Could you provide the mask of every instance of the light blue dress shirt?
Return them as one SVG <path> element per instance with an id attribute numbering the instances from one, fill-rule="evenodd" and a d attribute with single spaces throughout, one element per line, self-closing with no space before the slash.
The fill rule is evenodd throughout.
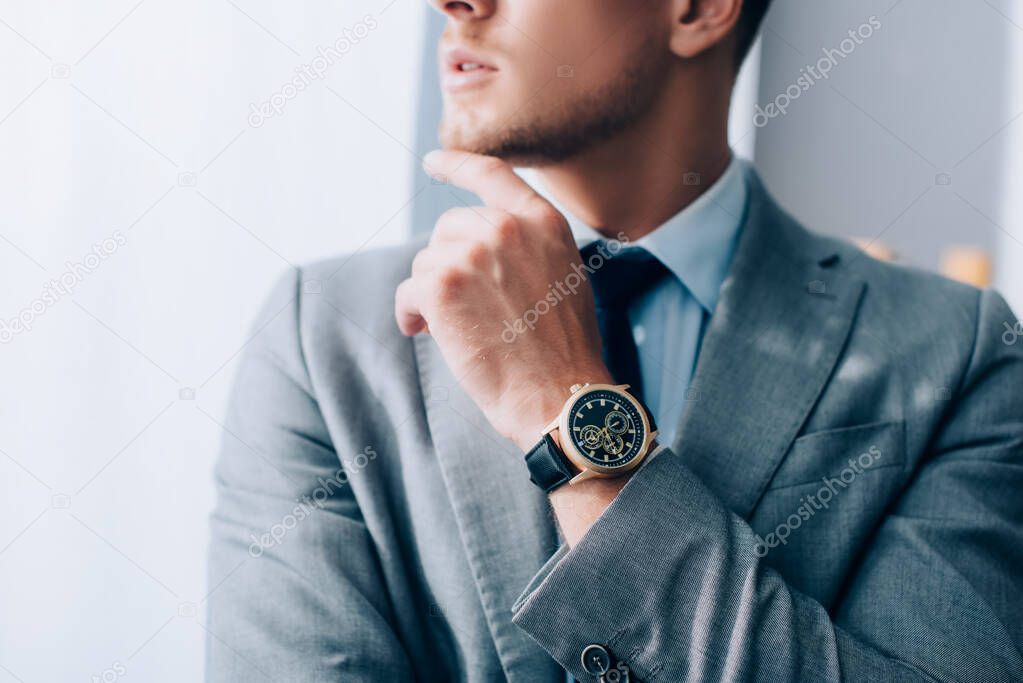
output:
<path id="1" fill-rule="evenodd" d="M 631 306 L 629 312 L 634 338 L 637 344 L 644 389 L 644 401 L 655 417 L 661 434 L 659 442 L 671 445 L 687 402 L 689 386 L 706 326 L 717 305 L 720 289 L 729 268 L 748 199 L 745 162 L 734 156 L 724 174 L 705 192 L 662 225 L 633 244 L 646 249 L 663 263 L 675 277 L 665 279 Z M 591 227 L 583 223 L 554 201 L 555 206 L 565 215 L 580 247 L 603 237 Z"/>

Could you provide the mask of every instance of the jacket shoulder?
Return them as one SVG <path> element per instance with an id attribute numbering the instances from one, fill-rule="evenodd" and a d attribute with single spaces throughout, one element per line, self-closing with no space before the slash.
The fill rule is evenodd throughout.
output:
<path id="1" fill-rule="evenodd" d="M 410 275 L 412 259 L 426 242 L 426 235 L 417 237 L 399 245 L 363 250 L 309 263 L 290 270 L 279 278 L 266 299 L 255 327 L 264 344 L 280 355 L 280 348 L 294 348 L 292 355 L 301 360 L 314 376 L 325 369 L 323 363 L 336 370 L 340 364 L 348 375 L 357 373 L 356 366 L 361 363 L 369 367 L 384 362 L 411 361 L 411 342 L 399 331 L 394 315 L 394 297 L 397 286 Z"/>
<path id="2" fill-rule="evenodd" d="M 425 246 L 428 236 L 418 236 L 403 243 L 391 246 L 360 250 L 307 264 L 300 267 L 302 280 L 307 291 L 319 289 L 321 293 L 334 297 L 356 297 L 381 303 L 393 297 L 394 289 L 410 275 L 412 259 Z"/>
<path id="3" fill-rule="evenodd" d="M 842 240 L 808 233 L 811 239 L 829 247 L 838 257 L 846 273 L 865 285 L 857 316 L 858 338 L 891 357 L 889 368 L 926 373 L 937 385 L 952 387 L 969 383 L 973 374 L 981 374 L 994 367 L 1009 369 L 1018 376 L 1023 369 L 1023 343 L 1019 320 L 1001 295 L 994 289 L 981 289 L 914 266 L 881 261 L 869 256 L 857 246 Z"/>
<path id="4" fill-rule="evenodd" d="M 817 236 L 831 245 L 849 274 L 864 281 L 870 293 L 869 297 L 871 305 L 884 304 L 891 312 L 914 310 L 919 315 L 929 315 L 946 318 L 950 315 L 964 315 L 969 319 L 973 319 L 981 292 L 977 287 L 954 280 L 934 272 L 910 265 L 879 260 L 869 255 L 858 246 L 840 239 Z"/>
<path id="5" fill-rule="evenodd" d="M 760 192 L 764 206 L 758 214 L 773 224 L 782 244 L 798 254 L 797 259 L 815 263 L 865 284 L 865 292 L 861 303 L 860 318 L 873 327 L 882 327 L 887 334 L 908 338 L 934 334 L 937 325 L 945 328 L 944 337 L 951 332 L 957 336 L 973 338 L 976 328 L 978 309 L 982 294 L 980 289 L 914 266 L 878 260 L 853 243 L 837 237 L 823 234 L 807 228 L 775 202 L 755 176 L 754 193 Z"/>
<path id="6" fill-rule="evenodd" d="M 763 191 L 764 200 L 759 215 L 771 223 L 779 244 L 794 253 L 794 262 L 805 262 L 812 272 L 823 274 L 831 272 L 848 282 L 862 282 L 863 290 L 856 316 L 857 336 L 865 336 L 890 355 L 897 365 L 931 368 L 941 366 L 953 373 L 961 371 L 969 362 L 980 336 L 991 338 L 991 313 L 1006 314 L 1008 310 L 1000 296 L 992 290 L 982 290 L 917 267 L 875 259 L 855 244 L 843 239 L 818 233 L 805 227 L 778 205 Z"/>

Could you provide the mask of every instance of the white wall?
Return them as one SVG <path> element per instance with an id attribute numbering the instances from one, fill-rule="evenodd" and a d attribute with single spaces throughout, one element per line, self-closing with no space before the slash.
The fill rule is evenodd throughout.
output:
<path id="1" fill-rule="evenodd" d="M 761 107 L 777 101 L 826 50 L 841 49 L 850 32 L 872 23 L 879 26 L 835 63 L 827 78 L 819 79 L 790 102 L 785 114 L 770 119 L 758 131 L 755 161 L 781 202 L 811 229 L 868 240 L 879 239 L 895 250 L 902 262 L 938 271 L 944 250 L 953 244 L 985 248 L 995 263 L 994 283 L 1021 312 L 1023 297 L 1023 206 L 1018 189 L 1023 181 L 1023 8 L 1017 0 L 862 0 L 858 2 L 813 2 L 809 0 L 776 0 L 766 21 L 759 95 Z"/>
<path id="2" fill-rule="evenodd" d="M 759 89 L 762 51 L 762 40 L 758 38 L 752 47 L 743 64 L 738 75 L 732 98 L 729 121 L 729 143 L 736 155 L 749 160 L 754 160 L 757 129 L 753 122 Z"/>
<path id="3" fill-rule="evenodd" d="M 207 518 L 212 501 L 211 469 L 220 439 L 225 397 L 257 307 L 272 280 L 293 263 L 398 240 L 407 232 L 407 203 L 414 191 L 410 166 L 420 36 L 426 5 L 412 0 L 280 3 L 263 0 L 135 0 L 76 3 L 0 3 L 0 283 L 0 549 L 0 681 L 193 681 L 201 679 Z M 261 125 L 251 126 L 250 105 L 268 99 L 348 29 L 355 37 L 324 73 Z M 71 288 L 55 295 L 45 283 L 63 277 Z M 11 320 L 31 317 L 31 330 L 18 331 Z"/>
<path id="4" fill-rule="evenodd" d="M 1023 7 L 1020 3 L 1004 0 L 995 4 L 1006 20 L 1001 27 L 1008 43 L 1008 57 L 1002 78 L 1008 101 L 1022 104 L 1009 115 L 1014 117 L 1006 128 L 1004 139 L 1001 143 L 1004 181 L 1001 202 L 993 219 L 997 221 L 997 236 L 996 284 L 1005 296 L 1018 318 L 1023 319 L 1023 192 L 1018 191 L 1023 185 Z M 1016 343 L 1023 343 L 1023 335 L 1017 338 L 1010 335 L 1005 339 L 1017 339 Z M 1017 321 L 1013 327 L 1023 332 L 1023 326 Z"/>

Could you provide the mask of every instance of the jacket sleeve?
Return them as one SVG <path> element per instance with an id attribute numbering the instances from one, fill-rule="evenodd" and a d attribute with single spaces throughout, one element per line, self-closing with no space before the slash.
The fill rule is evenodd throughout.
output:
<path id="1" fill-rule="evenodd" d="M 216 468 L 217 505 L 213 515 L 209 567 L 206 680 L 213 682 L 273 680 L 328 681 L 412 680 L 408 658 L 392 628 L 392 607 L 379 578 L 381 573 L 375 549 L 347 481 L 346 464 L 336 454 L 309 381 L 299 337 L 299 300 L 297 272 L 290 275 L 276 288 L 261 319 L 268 320 L 247 345 L 224 426 L 223 447 Z"/>
<path id="2" fill-rule="evenodd" d="M 526 589 L 513 608 L 513 620 L 581 681 L 594 680 L 580 666 L 580 652 L 590 643 L 601 643 L 641 681 L 1023 681 L 1023 338 L 1011 344 L 1002 338 L 1005 321 L 1012 325 L 1011 311 L 996 293 L 981 293 L 973 352 L 950 409 L 932 441 L 925 460 L 877 530 L 856 571 L 846 579 L 841 599 L 831 610 L 791 588 L 780 574 L 761 561 L 750 525 L 729 511 L 671 451 L 664 451 L 637 473 L 579 543 L 551 559 Z"/>

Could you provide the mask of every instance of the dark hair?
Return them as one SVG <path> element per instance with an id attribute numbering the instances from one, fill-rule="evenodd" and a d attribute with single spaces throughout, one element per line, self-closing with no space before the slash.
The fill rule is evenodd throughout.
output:
<path id="1" fill-rule="evenodd" d="M 771 4 L 771 0 L 744 0 L 740 16 L 736 26 L 737 46 L 736 60 L 737 66 L 741 65 L 751 48 L 755 40 L 759 28 L 765 15 Z"/>

